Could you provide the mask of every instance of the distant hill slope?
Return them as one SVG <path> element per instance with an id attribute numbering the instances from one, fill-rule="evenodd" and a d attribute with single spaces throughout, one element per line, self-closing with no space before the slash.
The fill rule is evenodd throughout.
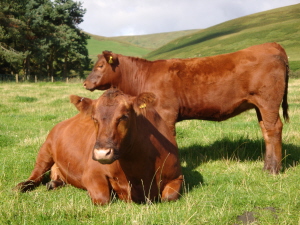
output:
<path id="1" fill-rule="evenodd" d="M 154 34 L 145 35 L 129 36 L 109 37 L 105 37 L 92 34 L 86 33 L 92 37 L 88 40 L 88 44 L 87 49 L 88 47 L 90 57 L 94 60 L 98 58 L 96 56 L 105 50 L 109 50 L 118 53 L 132 56 L 141 57 L 154 50 L 177 38 L 199 31 L 200 30 L 188 30 L 184 31 L 169 32 Z"/>
<path id="2" fill-rule="evenodd" d="M 145 58 L 152 60 L 158 59 L 177 58 L 183 58 L 205 56 L 215 55 L 225 53 L 236 51 L 245 48 L 249 46 L 267 42 L 278 42 L 286 49 L 292 69 L 300 69 L 300 4 L 284 7 L 263 12 L 250 15 L 222 23 L 217 25 L 181 38 L 179 38 L 157 49 L 145 56 Z"/>
<path id="3" fill-rule="evenodd" d="M 197 30 L 189 30 L 170 32 L 159 33 L 144 35 L 127 36 L 111 37 L 110 39 L 119 41 L 123 42 L 127 42 L 140 47 L 154 50 L 168 43 L 173 40 L 178 38 L 184 36 L 200 31 L 200 29 L 195 29 Z"/>
<path id="4" fill-rule="evenodd" d="M 89 34 L 92 38 L 88 40 L 88 44 L 87 47 L 89 52 L 89 56 L 93 61 L 97 60 L 97 55 L 102 53 L 102 51 L 107 50 L 126 55 L 141 57 L 145 55 L 151 51 L 151 50 L 137 46 L 130 44 L 131 43 L 122 42 L 108 38 Z"/>

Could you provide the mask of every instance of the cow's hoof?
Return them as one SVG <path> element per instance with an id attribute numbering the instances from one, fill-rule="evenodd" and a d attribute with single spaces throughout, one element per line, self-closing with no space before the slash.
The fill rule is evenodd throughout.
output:
<path id="1" fill-rule="evenodd" d="M 59 180 L 51 180 L 50 182 L 46 183 L 46 186 L 47 190 L 52 190 L 56 189 L 65 185 L 65 183 L 63 181 Z"/>
<path id="2" fill-rule="evenodd" d="M 34 181 L 28 180 L 29 181 L 22 182 L 17 185 L 14 189 L 21 192 L 25 192 L 33 190 L 36 186 L 36 183 Z"/>

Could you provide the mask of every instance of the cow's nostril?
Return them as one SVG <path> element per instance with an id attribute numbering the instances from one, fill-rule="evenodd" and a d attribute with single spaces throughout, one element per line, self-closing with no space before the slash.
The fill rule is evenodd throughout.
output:
<path id="1" fill-rule="evenodd" d="M 103 164 L 108 164 L 112 163 L 115 159 L 114 158 L 114 152 L 112 148 L 100 149 L 96 149 L 95 147 L 92 158 L 97 161 Z"/>
<path id="2" fill-rule="evenodd" d="M 111 154 L 112 150 L 113 149 L 109 149 L 109 150 L 106 154 L 106 156 L 109 156 Z"/>

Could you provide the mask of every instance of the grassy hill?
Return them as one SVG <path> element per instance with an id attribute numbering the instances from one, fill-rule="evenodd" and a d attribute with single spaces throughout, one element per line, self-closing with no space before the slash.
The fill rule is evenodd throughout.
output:
<path id="1" fill-rule="evenodd" d="M 146 54 L 150 52 L 151 50 L 137 46 L 133 45 L 129 43 L 113 40 L 109 38 L 89 34 L 92 38 L 88 40 L 88 44 L 87 46 L 89 53 L 90 58 L 94 61 L 97 59 L 97 55 L 102 53 L 102 51 L 107 50 L 126 55 L 141 57 Z"/>
<path id="2" fill-rule="evenodd" d="M 109 50 L 118 53 L 132 56 L 141 57 L 158 48 L 179 37 L 181 37 L 189 34 L 194 33 L 199 30 L 185 30 L 187 31 L 170 32 L 154 34 L 145 35 L 129 36 L 109 37 L 105 37 L 91 34 L 87 33 L 92 37 L 88 41 L 88 47 L 90 58 L 96 60 L 98 54 L 105 50 Z"/>
<path id="3" fill-rule="evenodd" d="M 189 30 L 170 32 L 158 33 L 145 35 L 129 36 L 127 36 L 111 37 L 112 40 L 116 40 L 118 41 L 130 43 L 132 44 L 140 47 L 149 49 L 154 50 L 168 43 L 173 40 L 178 38 L 184 36 L 200 31 L 200 29 L 197 30 Z"/>
<path id="4" fill-rule="evenodd" d="M 206 56 L 214 55 L 236 51 L 249 46 L 267 42 L 278 42 L 285 48 L 289 57 L 291 69 L 295 71 L 300 69 L 300 16 L 300 4 L 297 4 L 250 15 L 222 23 L 198 32 L 177 39 L 161 47 L 145 56 L 149 60 L 173 58 L 182 58 Z"/>

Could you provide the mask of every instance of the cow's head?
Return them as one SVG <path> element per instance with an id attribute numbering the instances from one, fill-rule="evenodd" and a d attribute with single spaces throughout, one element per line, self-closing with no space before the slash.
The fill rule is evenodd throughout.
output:
<path id="1" fill-rule="evenodd" d="M 92 71 L 88 76 L 84 82 L 84 87 L 87 89 L 92 91 L 96 89 L 103 90 L 105 90 L 109 88 L 113 85 L 113 80 L 117 79 L 118 74 L 117 69 L 119 63 L 118 59 L 118 55 L 109 51 L 103 51 L 103 53 L 98 55 L 98 59 L 94 66 Z"/>
<path id="2" fill-rule="evenodd" d="M 109 164 L 121 157 L 126 157 L 125 152 L 122 152 L 123 146 L 130 147 L 131 141 L 135 138 L 134 135 L 138 135 L 136 131 L 136 120 L 137 116 L 144 116 L 147 111 L 153 109 L 153 106 L 156 102 L 156 96 L 152 93 L 143 93 L 136 97 L 132 97 L 124 94 L 120 91 L 116 89 L 108 89 L 98 100 L 93 100 L 72 95 L 70 98 L 72 103 L 76 106 L 79 111 L 90 115 L 94 122 L 96 130 L 96 142 L 93 151 L 93 159 L 103 164 Z"/>

